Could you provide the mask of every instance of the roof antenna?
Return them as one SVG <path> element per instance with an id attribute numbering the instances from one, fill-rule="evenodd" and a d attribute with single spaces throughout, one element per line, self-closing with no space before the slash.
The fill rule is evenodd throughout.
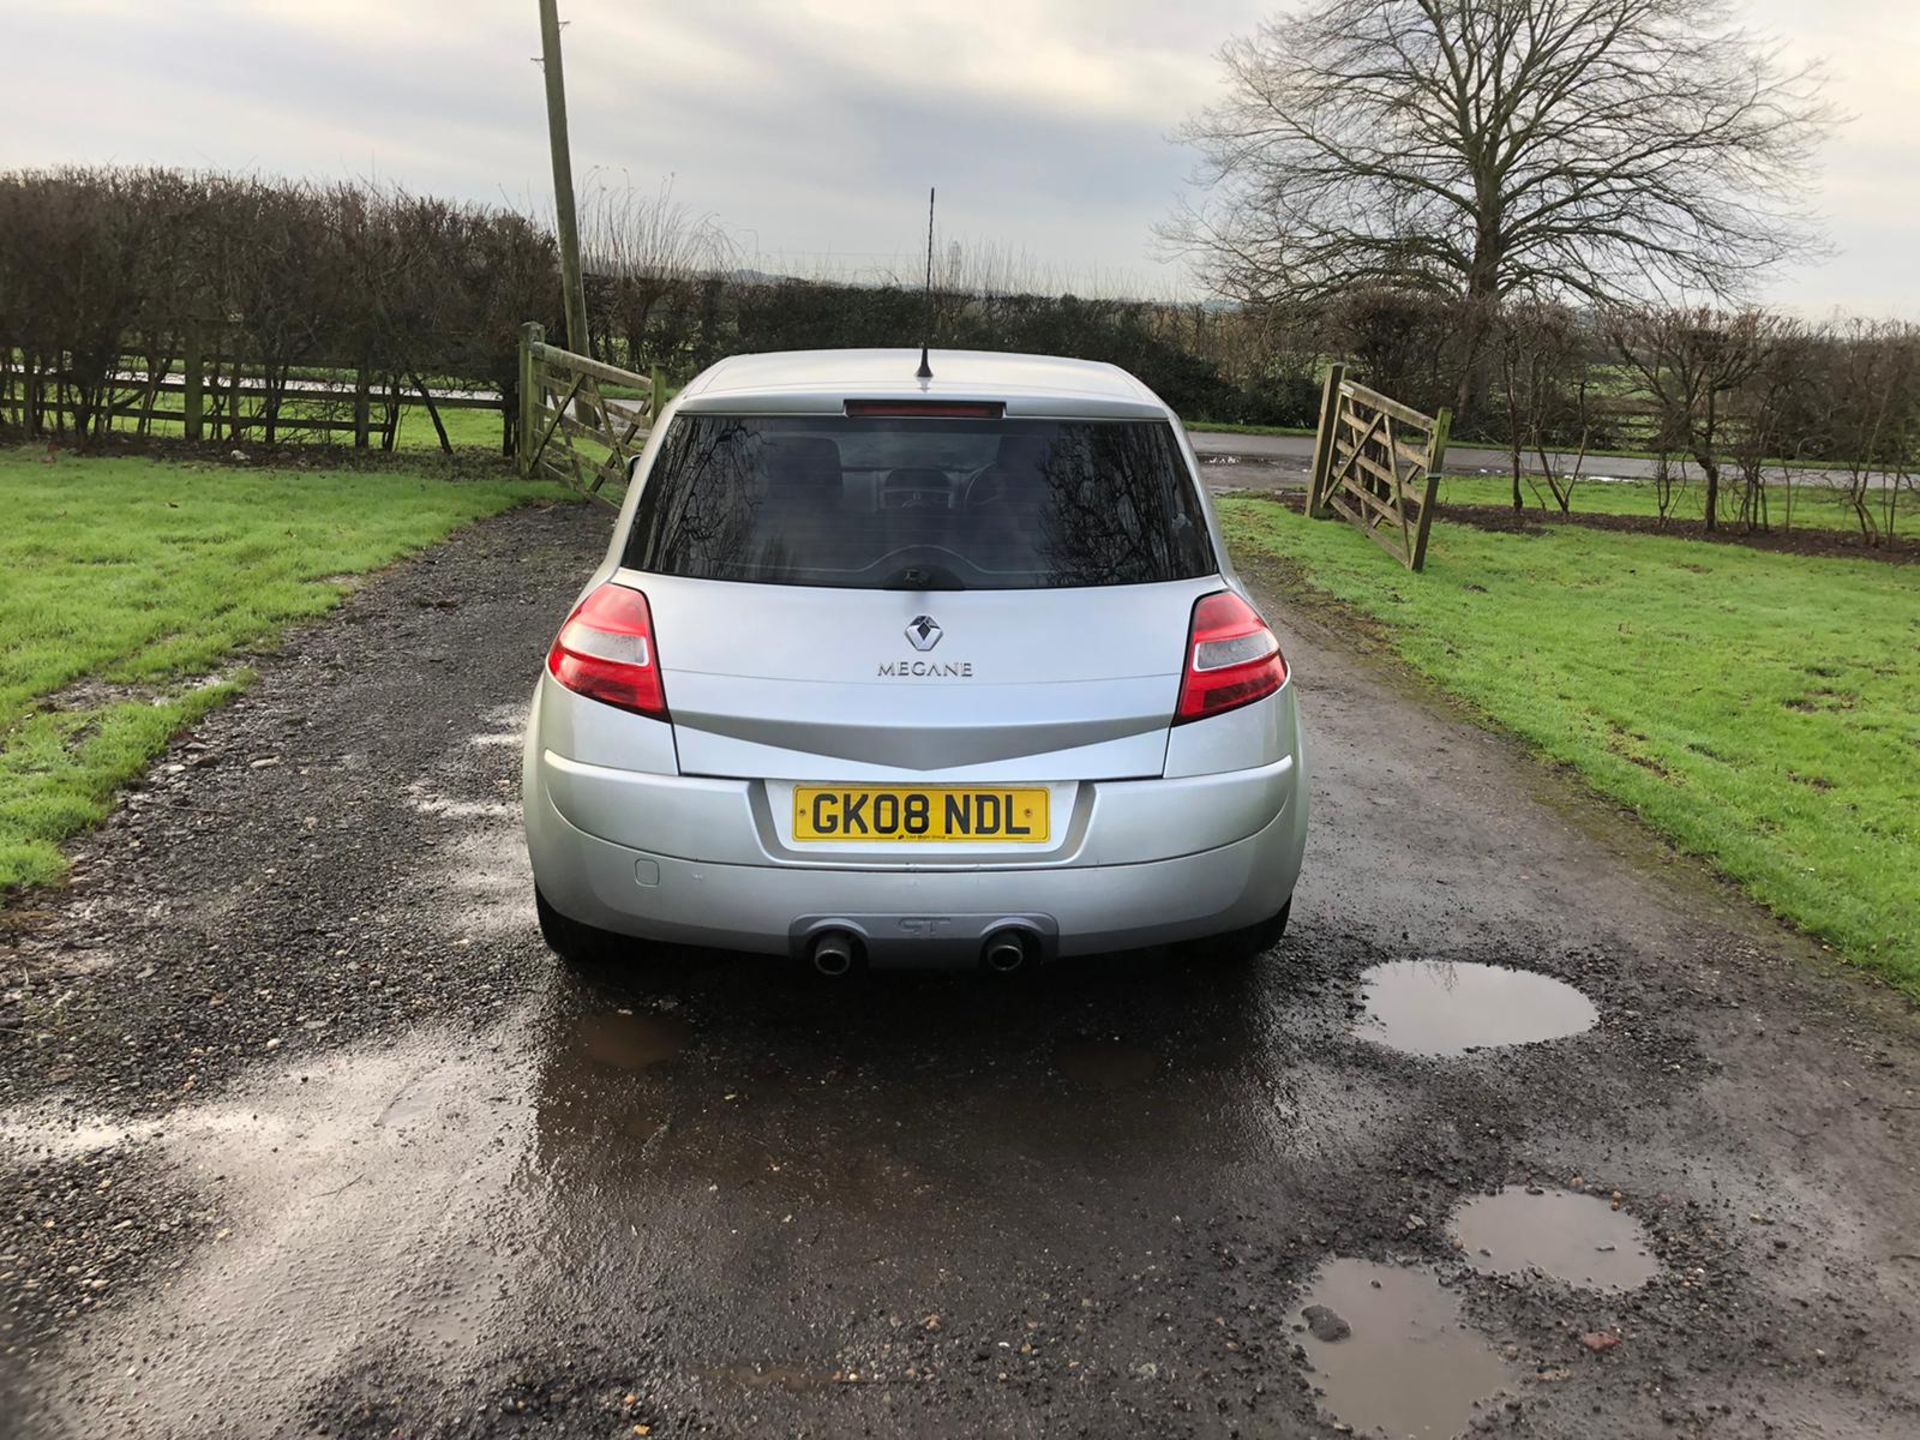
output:
<path id="1" fill-rule="evenodd" d="M 920 360 L 916 375 L 919 380 L 931 380 L 933 376 L 929 361 L 928 345 L 930 340 L 932 319 L 932 276 L 934 233 L 934 212 L 935 190 L 930 186 L 929 195 L 929 216 L 925 287 L 923 311 L 923 342 Z"/>

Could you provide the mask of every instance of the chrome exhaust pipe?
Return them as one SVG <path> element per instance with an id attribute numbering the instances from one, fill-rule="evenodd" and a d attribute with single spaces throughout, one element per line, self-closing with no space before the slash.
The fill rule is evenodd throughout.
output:
<path id="1" fill-rule="evenodd" d="M 987 970 L 1000 975 L 1011 975 L 1023 969 L 1029 960 L 1033 947 L 1032 937 L 1025 931 L 1012 927 L 1005 927 L 988 935 L 982 946 L 982 963 Z"/>
<path id="2" fill-rule="evenodd" d="M 856 956 L 856 941 L 850 933 L 842 930 L 827 930 L 816 936 L 808 948 L 808 958 L 813 968 L 821 976 L 836 980 L 845 976 L 854 968 Z"/>

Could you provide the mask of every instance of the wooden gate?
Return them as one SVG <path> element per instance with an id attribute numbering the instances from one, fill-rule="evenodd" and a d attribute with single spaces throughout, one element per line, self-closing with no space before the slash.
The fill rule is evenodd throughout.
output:
<path id="1" fill-rule="evenodd" d="M 1443 408 L 1435 418 L 1426 416 L 1381 393 L 1347 380 L 1343 366 L 1335 365 L 1327 376 L 1310 484 L 1308 513 L 1321 519 L 1336 513 L 1353 523 L 1414 572 L 1423 569 L 1434 505 L 1448 440 L 1450 413 Z"/>
<path id="2" fill-rule="evenodd" d="M 628 464 L 643 448 L 658 408 L 662 390 L 658 369 L 647 377 L 545 343 L 543 326 L 530 322 L 522 326 L 519 360 L 519 465 L 522 473 L 556 479 L 595 499 L 617 507 L 624 490 Z"/>

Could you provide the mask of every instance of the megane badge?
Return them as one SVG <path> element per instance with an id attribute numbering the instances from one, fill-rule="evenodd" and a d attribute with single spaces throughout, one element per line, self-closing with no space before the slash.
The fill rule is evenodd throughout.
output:
<path id="1" fill-rule="evenodd" d="M 906 628 L 906 636 L 915 649 L 922 652 L 931 650 L 939 641 L 943 633 L 941 628 L 930 616 L 921 615 L 914 618 Z"/>

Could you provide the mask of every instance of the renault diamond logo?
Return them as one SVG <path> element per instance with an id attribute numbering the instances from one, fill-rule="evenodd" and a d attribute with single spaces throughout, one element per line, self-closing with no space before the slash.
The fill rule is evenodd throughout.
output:
<path id="1" fill-rule="evenodd" d="M 941 628 L 930 616 L 922 615 L 911 620 L 906 630 L 907 637 L 915 649 L 923 652 L 931 650 L 939 641 L 943 633 Z"/>

